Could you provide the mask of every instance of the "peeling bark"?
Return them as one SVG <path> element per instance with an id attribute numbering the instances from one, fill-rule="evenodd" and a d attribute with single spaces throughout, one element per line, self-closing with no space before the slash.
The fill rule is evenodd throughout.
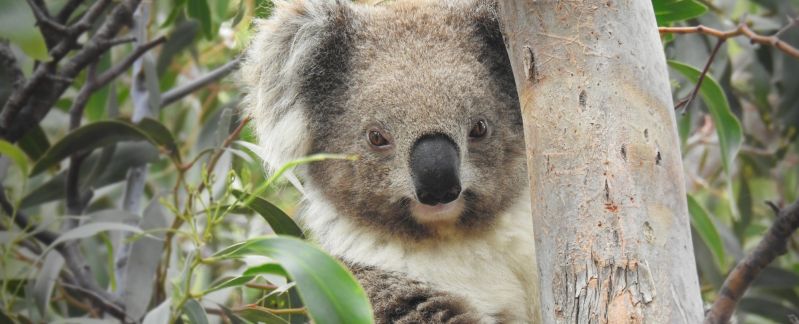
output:
<path id="1" fill-rule="evenodd" d="M 630 0 L 550 1 L 501 0 L 500 10 L 509 53 L 514 69 L 524 120 L 541 292 L 542 316 L 545 323 L 700 323 L 702 316 L 702 306 L 691 241 L 680 153 L 668 76 L 651 2 Z"/>

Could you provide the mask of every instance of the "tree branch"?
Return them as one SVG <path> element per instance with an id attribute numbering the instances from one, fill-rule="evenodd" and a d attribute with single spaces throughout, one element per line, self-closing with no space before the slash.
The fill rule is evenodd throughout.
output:
<path id="1" fill-rule="evenodd" d="M 96 81 L 97 89 L 107 84 L 130 68 L 133 63 L 144 54 L 151 49 L 165 42 L 167 37 L 161 36 L 139 46 L 127 57 L 123 61 L 112 67 L 98 76 Z"/>
<path id="2" fill-rule="evenodd" d="M 86 44 L 65 63 L 57 73 L 58 64 L 69 52 L 74 46 L 76 40 L 105 10 L 111 0 L 97 0 L 76 23 L 69 27 L 68 36 L 50 51 L 51 61 L 44 64 L 39 65 L 25 85 L 11 95 L 0 113 L 0 136 L 12 142 L 16 141 L 43 118 L 50 110 L 71 83 L 63 81 L 73 79 L 92 62 L 96 61 L 111 47 L 114 37 L 124 25 L 129 25 L 133 11 L 139 4 L 141 0 L 127 0 L 120 2 L 112 9 L 107 18 Z"/>
<path id="3" fill-rule="evenodd" d="M 750 39 L 751 43 L 755 43 L 759 44 L 772 46 L 792 57 L 799 59 L 799 49 L 796 48 L 778 38 L 780 34 L 789 28 L 799 24 L 796 17 L 792 19 L 790 24 L 784 27 L 778 32 L 771 36 L 760 35 L 751 30 L 747 24 L 743 23 L 739 24 L 735 29 L 724 31 L 701 25 L 689 27 L 659 27 L 660 34 L 692 34 L 694 33 L 703 34 L 715 37 L 721 40 L 726 40 L 732 37 L 744 36 Z"/>
<path id="4" fill-rule="evenodd" d="M 83 3 L 83 0 L 71 0 L 66 3 L 56 17 L 59 23 L 65 24 L 74 11 Z"/>
<path id="5" fill-rule="evenodd" d="M 191 82 L 164 92 L 161 97 L 161 108 L 165 107 L 174 102 L 199 89 L 222 78 L 234 70 L 237 69 L 242 57 L 238 57 L 233 60 L 215 69 L 203 76 L 196 79 Z"/>
<path id="6" fill-rule="evenodd" d="M 778 217 L 758 244 L 748 255 L 737 264 L 727 277 L 721 288 L 717 299 L 706 314 L 705 323 L 711 324 L 722 323 L 728 323 L 739 301 L 758 274 L 775 259 L 787 252 L 787 243 L 793 233 L 799 226 L 799 199 L 791 205 L 778 211 Z"/>

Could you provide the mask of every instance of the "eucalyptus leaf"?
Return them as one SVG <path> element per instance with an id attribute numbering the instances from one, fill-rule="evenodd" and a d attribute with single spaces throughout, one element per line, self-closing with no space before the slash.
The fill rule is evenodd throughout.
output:
<path id="1" fill-rule="evenodd" d="M 106 164 L 102 164 L 102 152 L 93 152 L 84 162 L 79 175 L 79 187 L 96 189 L 125 180 L 128 169 L 157 161 L 159 152 L 150 142 L 124 142 L 116 145 L 112 157 Z M 65 198 L 65 192 L 67 171 L 63 170 L 24 196 L 21 201 L 20 208 L 26 208 L 36 206 L 48 202 Z M 98 170 L 96 176 L 91 176 L 94 170 Z"/>
<path id="2" fill-rule="evenodd" d="M 4 140 L 0 140 L 0 155 L 6 156 L 10 158 L 25 175 L 27 175 L 29 167 L 27 158 L 24 152 L 19 148 L 8 142 Z"/>
<path id="3" fill-rule="evenodd" d="M 35 299 L 37 308 L 40 310 L 41 314 L 46 314 L 54 286 L 58 278 L 65 261 L 59 253 L 48 253 L 44 260 L 44 262 L 34 283 L 33 290 L 33 298 Z"/>
<path id="4" fill-rule="evenodd" d="M 190 299 L 184 304 L 183 309 L 184 313 L 186 314 L 189 320 L 189 323 L 196 324 L 208 324 L 208 319 L 206 314 L 202 306 L 199 302 L 194 299 Z"/>
<path id="5" fill-rule="evenodd" d="M 123 298 L 126 312 L 134 318 L 139 318 L 145 314 L 153 293 L 153 284 L 140 284 L 144 282 L 151 282 L 156 276 L 163 250 L 164 231 L 153 231 L 159 229 L 164 229 L 169 225 L 156 195 L 145 209 L 139 227 L 144 231 L 152 232 L 152 237 L 143 236 L 136 240 L 131 246 L 125 270 L 125 278 Z"/>
<path id="6" fill-rule="evenodd" d="M 189 16 L 197 20 L 200 24 L 204 35 L 207 39 L 211 39 L 213 37 L 213 33 L 210 8 L 207 0 L 191 0 L 187 2 L 187 12 Z"/>
<path id="7" fill-rule="evenodd" d="M 694 0 L 654 0 L 652 1 L 658 26 L 665 26 L 673 22 L 685 20 L 701 16 L 707 12 L 707 7 L 703 4 Z"/>
<path id="8" fill-rule="evenodd" d="M 148 312 L 141 323 L 145 324 L 161 324 L 168 323 L 169 321 L 172 301 L 171 298 L 167 298 L 166 300 L 156 307 Z"/>
<path id="9" fill-rule="evenodd" d="M 725 173 L 729 176 L 732 171 L 732 164 L 737 154 L 740 149 L 743 138 L 741 124 L 737 118 L 730 110 L 726 95 L 716 80 L 708 73 L 704 79 L 700 87 L 700 93 L 708 108 L 718 135 L 720 148 L 722 155 L 722 163 Z M 670 67 L 684 76 L 691 82 L 696 83 L 702 72 L 690 66 L 680 62 L 674 61 L 668 61 Z"/>
<path id="10" fill-rule="evenodd" d="M 109 222 L 96 222 L 92 223 L 88 223 L 72 229 L 60 235 L 49 247 L 49 249 L 61 243 L 71 240 L 80 239 L 94 236 L 98 233 L 106 231 L 120 231 L 131 232 L 139 234 L 143 234 L 143 231 L 139 227 L 121 223 Z"/>
<path id="11" fill-rule="evenodd" d="M 687 201 L 692 225 L 696 231 L 712 252 L 718 267 L 725 270 L 725 252 L 722 240 L 715 226 L 707 213 L 692 195 L 687 195 Z"/>
<path id="12" fill-rule="evenodd" d="M 373 319 L 370 305 L 365 293 L 354 277 L 350 274 L 342 264 L 316 247 L 297 238 L 277 236 L 256 238 L 245 241 L 225 249 L 214 255 L 211 259 L 222 259 L 239 258 L 250 255 L 266 256 L 275 260 L 281 265 L 296 283 L 301 297 L 308 310 L 310 316 L 316 323 L 372 323 Z"/>
<path id="13" fill-rule="evenodd" d="M 224 278 L 214 283 L 212 283 L 210 287 L 203 292 L 204 295 L 212 292 L 226 288 L 238 286 L 242 286 L 247 283 L 253 280 L 256 276 L 238 276 L 240 277 Z"/>
<path id="14" fill-rule="evenodd" d="M 304 238 L 304 235 L 301 229 L 293 220 L 279 208 L 266 200 L 259 197 L 254 197 L 251 203 L 247 207 L 259 214 L 270 226 L 275 233 L 280 234 L 289 235 L 300 238 Z M 233 193 L 238 199 L 243 200 L 249 197 L 248 195 L 238 190 L 234 190 Z"/>
<path id="15" fill-rule="evenodd" d="M 102 121 L 83 126 L 69 133 L 47 150 L 44 154 L 34 165 L 31 174 L 35 175 L 55 165 L 65 158 L 77 152 L 86 151 L 90 151 L 103 146 L 125 141 L 148 141 L 157 145 L 158 142 L 149 137 L 144 131 L 128 123 L 120 121 Z"/>

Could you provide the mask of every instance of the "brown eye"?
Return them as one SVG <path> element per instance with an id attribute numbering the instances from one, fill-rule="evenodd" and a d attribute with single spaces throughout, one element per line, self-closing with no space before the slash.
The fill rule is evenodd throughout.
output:
<path id="1" fill-rule="evenodd" d="M 372 146 L 379 147 L 383 147 L 389 145 L 388 141 L 383 135 L 380 131 L 375 130 L 371 130 L 367 133 L 367 137 L 369 142 Z"/>
<path id="2" fill-rule="evenodd" d="M 476 139 L 484 137 L 487 133 L 487 123 L 483 120 L 479 120 L 473 125 L 471 130 L 468 136 L 472 139 Z"/>

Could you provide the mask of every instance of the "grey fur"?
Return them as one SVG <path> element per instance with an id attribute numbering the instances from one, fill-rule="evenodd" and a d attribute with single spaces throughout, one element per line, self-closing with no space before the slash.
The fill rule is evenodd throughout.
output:
<path id="1" fill-rule="evenodd" d="M 496 17 L 494 4 L 488 1 L 472 0 L 439 2 L 419 0 L 392 2 L 382 6 L 365 6 L 342 1 L 298 0 L 277 3 L 272 18 L 258 23 L 258 31 L 242 67 L 246 110 L 253 117 L 267 164 L 273 168 L 292 159 L 319 152 L 358 154 L 358 161 L 326 161 L 312 164 L 302 171 L 308 188 L 317 194 L 308 201 L 325 200 L 335 211 L 335 216 L 316 226 L 311 234 L 321 241 L 336 241 L 328 231 L 344 222 L 377 234 L 386 242 L 397 242 L 411 250 L 415 244 L 482 237 L 494 233 L 497 221 L 526 191 L 523 132 L 515 86 Z M 350 263 L 369 294 L 379 322 L 414 322 L 418 319 L 440 323 L 470 323 L 502 320 L 494 314 L 471 315 L 463 298 L 436 290 L 435 284 L 404 278 L 403 274 L 360 265 L 345 252 L 337 256 Z M 411 212 L 415 197 L 408 164 L 411 146 L 419 137 L 434 133 L 446 134 L 460 149 L 463 210 L 452 224 L 433 225 L 422 222 Z M 366 133 L 375 127 L 390 137 L 392 148 L 377 151 L 367 143 Z M 471 126 L 481 118 L 489 124 L 489 133 L 484 139 L 470 140 L 468 136 Z M 305 222 L 316 215 L 302 215 Z"/>

